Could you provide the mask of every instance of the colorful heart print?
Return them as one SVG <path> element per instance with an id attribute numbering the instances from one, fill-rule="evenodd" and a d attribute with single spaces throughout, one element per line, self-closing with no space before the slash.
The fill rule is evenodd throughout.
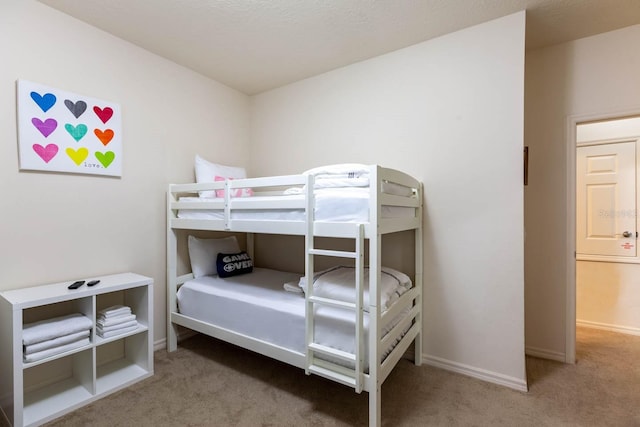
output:
<path id="1" fill-rule="evenodd" d="M 98 117 L 102 122 L 106 124 L 111 118 L 113 114 L 113 109 L 109 107 L 106 107 L 103 109 L 97 106 L 93 106 L 93 110 Z"/>
<path id="2" fill-rule="evenodd" d="M 32 118 L 32 123 L 41 133 L 45 138 L 49 136 L 57 127 L 57 120 L 50 118 L 45 120 L 44 122 L 37 118 Z"/>
<path id="3" fill-rule="evenodd" d="M 80 100 L 74 103 L 74 102 L 68 99 L 67 98 L 64 102 L 65 105 L 74 116 L 75 118 L 79 118 L 86 110 L 87 106 L 86 102 Z"/>
<path id="4" fill-rule="evenodd" d="M 86 134 L 88 129 L 86 125 L 82 124 L 75 126 L 72 125 L 68 123 L 66 125 L 65 123 L 65 128 L 70 135 L 77 141 L 80 141 Z"/>
<path id="5" fill-rule="evenodd" d="M 44 147 L 39 144 L 34 144 L 32 147 L 33 149 L 46 164 L 57 155 L 58 150 L 58 146 L 54 144 L 49 144 Z"/>
<path id="6" fill-rule="evenodd" d="M 103 165 L 104 168 L 106 168 L 112 163 L 115 158 L 115 153 L 111 151 L 107 151 L 104 153 L 96 151 L 95 156 L 99 162 Z"/>
<path id="7" fill-rule="evenodd" d="M 114 135 L 114 131 L 110 129 L 107 129 L 103 131 L 99 129 L 94 129 L 94 133 L 102 143 L 105 146 L 113 139 Z"/>
<path id="8" fill-rule="evenodd" d="M 46 112 L 55 104 L 57 99 L 55 95 L 50 93 L 45 93 L 43 96 L 33 90 L 30 94 L 31 97 L 38 106 L 45 112 Z"/>
<path id="9" fill-rule="evenodd" d="M 65 151 L 68 156 L 73 160 L 76 165 L 80 165 L 87 157 L 89 153 L 88 149 L 83 147 L 82 147 L 77 150 L 75 150 L 72 148 L 67 148 Z"/>

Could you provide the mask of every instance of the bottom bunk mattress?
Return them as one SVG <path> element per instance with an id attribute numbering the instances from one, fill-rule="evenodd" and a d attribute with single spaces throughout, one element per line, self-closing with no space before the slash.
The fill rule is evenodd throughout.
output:
<path id="1" fill-rule="evenodd" d="M 305 299 L 303 293 L 285 291 L 284 284 L 298 283 L 300 278 L 299 274 L 255 267 L 252 273 L 225 278 L 214 276 L 204 276 L 185 282 L 177 292 L 179 313 L 201 321 L 304 354 L 305 350 Z M 344 309 L 325 306 L 315 306 L 315 342 L 320 344 L 351 353 L 355 353 L 355 316 L 353 311 Z M 411 310 L 409 305 L 397 317 L 381 327 L 383 337 Z M 368 340 L 369 316 L 365 313 L 363 317 L 365 344 Z M 369 365 L 365 345 L 365 366 Z M 391 351 L 393 344 L 387 352 Z"/>

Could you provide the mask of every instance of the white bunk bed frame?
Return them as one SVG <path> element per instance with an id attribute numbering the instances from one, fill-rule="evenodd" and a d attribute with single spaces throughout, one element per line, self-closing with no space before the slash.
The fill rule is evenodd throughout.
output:
<path id="1" fill-rule="evenodd" d="M 405 173 L 375 165 L 370 165 L 369 221 L 363 223 L 329 222 L 314 221 L 314 192 L 305 190 L 314 188 L 314 177 L 310 175 L 295 175 L 220 181 L 213 183 L 191 184 L 169 184 L 167 201 L 167 293 L 168 315 L 167 348 L 169 352 L 177 350 L 177 325 L 223 340 L 303 369 L 308 374 L 313 373 L 349 386 L 359 393 L 363 390 L 369 393 L 369 426 L 379 426 L 381 422 L 381 385 L 414 340 L 415 364 L 421 365 L 422 333 L 422 292 L 423 270 L 422 239 L 422 183 Z M 247 233 L 247 250 L 253 259 L 253 233 L 296 235 L 305 236 L 305 272 L 307 283 L 313 283 L 314 256 L 326 256 L 351 258 L 355 260 L 356 280 L 356 299 L 355 304 L 313 296 L 309 285 L 306 294 L 306 353 L 300 353 L 184 315 L 178 312 L 176 293 L 182 284 L 193 278 L 192 273 L 177 276 L 177 230 L 203 230 Z M 415 236 L 415 275 L 413 288 L 401 296 L 400 301 L 384 312 L 380 309 L 381 235 L 413 229 Z M 316 344 L 313 337 L 314 325 L 313 304 L 321 304 L 353 310 L 356 317 L 356 352 L 352 354 Z M 298 221 L 233 219 L 233 212 L 238 209 L 304 209 L 306 219 Z M 251 187 L 256 195 L 274 195 L 273 187 L 305 186 L 304 197 L 290 200 L 246 197 L 231 198 L 229 190 Z M 314 247 L 314 236 L 355 239 L 355 252 L 318 249 Z M 198 210 L 203 209 L 224 209 L 224 216 L 220 219 L 178 219 L 178 210 Z M 180 201 L 180 196 L 201 191 L 225 189 L 225 197 L 205 202 Z M 382 338 L 380 329 L 384 319 L 394 319 L 409 300 L 413 304 L 408 316 Z M 414 208 L 415 215 L 407 218 L 383 218 L 381 211 L 383 206 L 397 206 Z M 406 197 L 382 193 L 383 182 L 396 183 L 413 189 L 412 196 Z M 370 270 L 369 301 L 363 301 L 364 251 L 366 238 L 369 242 L 368 266 Z M 315 355 L 328 355 L 355 365 L 354 370 L 320 359 Z M 366 305 L 369 313 L 369 341 L 364 343 L 363 316 Z M 367 374 L 363 363 L 365 344 L 369 353 L 369 368 Z M 401 340 L 382 361 L 382 353 L 397 339 Z"/>

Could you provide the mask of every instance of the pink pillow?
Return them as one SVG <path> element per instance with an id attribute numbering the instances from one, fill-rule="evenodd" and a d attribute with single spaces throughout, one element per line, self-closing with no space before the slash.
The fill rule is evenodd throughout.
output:
<path id="1" fill-rule="evenodd" d="M 253 196 L 253 191 L 249 188 L 236 188 L 231 190 L 230 197 L 248 197 Z M 225 197 L 225 192 L 224 188 L 219 190 L 215 190 L 216 197 Z M 214 176 L 214 182 L 225 181 L 226 179 L 233 180 L 231 177 L 227 178 L 219 176 Z"/>

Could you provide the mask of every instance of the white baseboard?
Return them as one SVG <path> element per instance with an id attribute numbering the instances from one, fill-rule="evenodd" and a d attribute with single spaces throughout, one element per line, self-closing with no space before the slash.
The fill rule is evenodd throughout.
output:
<path id="1" fill-rule="evenodd" d="M 197 334 L 198 333 L 192 330 L 186 330 L 184 331 L 179 332 L 177 336 L 178 342 L 185 339 L 189 338 Z M 165 350 L 166 350 L 167 346 L 167 342 L 166 337 L 161 339 L 154 342 L 154 351 Z"/>
<path id="2" fill-rule="evenodd" d="M 508 387 L 519 391 L 528 392 L 528 386 L 525 380 L 513 377 L 467 365 L 462 364 L 433 356 L 425 355 L 423 354 L 422 358 L 424 363 L 439 368 L 468 376 L 492 383 Z"/>
<path id="3" fill-rule="evenodd" d="M 529 356 L 557 361 L 562 362 L 566 362 L 566 354 L 564 353 L 552 351 L 545 349 L 538 348 L 534 347 L 530 347 L 526 346 L 525 349 L 525 355 Z"/>
<path id="4" fill-rule="evenodd" d="M 640 328 L 631 327 L 616 325 L 594 322 L 583 320 L 576 320 L 576 325 L 590 328 L 610 331 L 620 333 L 631 335 L 640 336 Z"/>
<path id="5" fill-rule="evenodd" d="M 166 349 L 166 338 L 163 338 L 154 342 L 154 352 L 157 351 L 161 350 Z"/>

